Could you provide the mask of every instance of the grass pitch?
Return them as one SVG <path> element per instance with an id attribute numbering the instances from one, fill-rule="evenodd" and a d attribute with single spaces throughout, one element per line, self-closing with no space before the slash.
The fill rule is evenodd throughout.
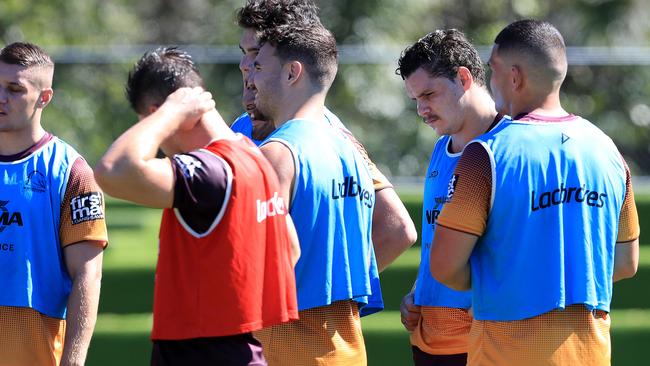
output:
<path id="1" fill-rule="evenodd" d="M 87 360 L 88 366 L 129 365 L 149 365 L 151 346 L 149 340 L 152 318 L 153 285 L 157 248 L 160 210 L 141 208 L 121 201 L 109 200 L 107 211 L 110 243 L 104 258 L 104 269 L 99 317 Z M 400 257 L 394 264 L 381 275 L 386 310 L 362 319 L 369 363 L 372 366 L 412 365 L 408 334 L 403 328 L 399 319 L 399 304 L 403 295 L 410 289 L 416 276 L 419 259 L 419 246 L 414 246 Z M 615 284 L 612 317 L 612 332 L 613 366 L 634 366 L 642 364 L 647 357 L 645 351 L 650 342 L 650 276 L 650 242 L 644 242 L 643 235 L 639 270 L 635 278 Z M 650 195 L 636 195 L 643 233 L 650 229 Z M 418 228 L 421 221 L 421 197 L 416 194 L 401 196 Z"/>

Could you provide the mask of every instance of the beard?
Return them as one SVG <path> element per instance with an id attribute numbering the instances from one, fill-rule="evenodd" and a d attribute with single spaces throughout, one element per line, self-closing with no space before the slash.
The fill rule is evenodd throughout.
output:
<path id="1" fill-rule="evenodd" d="M 255 140 L 263 140 L 275 130 L 275 127 L 271 118 L 256 107 L 254 91 L 249 88 L 245 88 L 243 94 L 242 103 L 246 111 L 252 119 L 252 138 Z"/>

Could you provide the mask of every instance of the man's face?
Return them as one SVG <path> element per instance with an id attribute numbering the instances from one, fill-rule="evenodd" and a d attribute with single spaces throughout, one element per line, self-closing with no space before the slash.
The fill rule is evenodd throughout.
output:
<path id="1" fill-rule="evenodd" d="M 239 46 L 242 52 L 242 56 L 240 61 L 239 66 L 243 79 L 243 83 L 242 104 L 247 113 L 252 116 L 255 116 L 252 122 L 253 129 L 252 134 L 254 139 L 262 140 L 272 132 L 275 128 L 273 124 L 268 117 L 255 108 L 255 91 L 253 87 L 249 85 L 250 73 L 254 60 L 259 52 L 260 46 L 255 30 L 251 28 L 245 28 L 242 33 Z"/>
<path id="2" fill-rule="evenodd" d="M 248 80 L 253 62 L 258 53 L 260 48 L 259 41 L 257 38 L 255 30 L 251 28 L 245 28 L 242 33 L 239 46 L 242 52 L 242 56 L 239 64 L 239 68 L 242 74 L 244 84 L 242 100 L 243 107 L 251 114 L 252 114 L 254 107 L 254 97 L 255 99 L 254 90 L 248 86 Z"/>
<path id="3" fill-rule="evenodd" d="M 277 111 L 281 105 L 282 97 L 283 93 L 281 80 L 282 68 L 283 66 L 281 60 L 276 55 L 275 48 L 270 43 L 266 43 L 261 47 L 259 52 L 253 63 L 253 67 L 248 78 L 249 82 L 249 87 L 253 89 L 255 94 L 255 110 L 252 116 L 253 119 L 258 119 L 259 115 L 266 116 L 275 121 L 278 115 Z"/>
<path id="4" fill-rule="evenodd" d="M 41 70 L 0 62 L 0 132 L 13 132 L 34 128 L 33 122 L 34 116 L 39 107 L 38 104 L 42 91 L 40 87 L 36 73 Z"/>
<path id="5" fill-rule="evenodd" d="M 488 62 L 491 72 L 490 83 L 490 87 L 497 111 L 504 114 L 510 114 L 509 107 L 508 79 L 509 73 L 509 68 L 505 60 L 501 57 L 499 57 L 497 50 L 498 46 L 494 45 Z"/>
<path id="6" fill-rule="evenodd" d="M 460 131 L 462 127 L 462 117 L 461 98 L 464 91 L 457 76 L 453 81 L 445 77 L 432 77 L 424 68 L 420 67 L 408 77 L 405 80 L 405 86 L 407 95 L 416 102 L 417 110 L 418 115 L 423 118 L 423 122 L 433 128 L 438 135 L 452 135 Z"/>

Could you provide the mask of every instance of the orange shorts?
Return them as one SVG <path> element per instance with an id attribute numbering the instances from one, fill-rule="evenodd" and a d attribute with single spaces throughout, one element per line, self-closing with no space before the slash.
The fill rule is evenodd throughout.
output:
<path id="1" fill-rule="evenodd" d="M 350 300 L 335 302 L 327 306 L 308 309 L 299 312 L 299 320 L 270 327 L 253 333 L 262 344 L 264 354 L 269 366 L 281 366 L 298 365 L 302 366 L 331 365 L 349 366 L 354 365 L 366 365 L 367 361 L 364 341 L 362 336 L 360 319 L 357 304 Z"/>
<path id="2" fill-rule="evenodd" d="M 0 306 L 0 365 L 58 365 L 61 359 L 65 334 L 65 320 L 48 317 L 30 308 Z"/>
<path id="3" fill-rule="evenodd" d="M 472 323 L 472 319 L 467 310 L 458 308 L 421 306 L 421 317 L 416 328 L 410 335 L 411 344 L 417 347 L 424 352 L 433 355 L 447 355 L 467 353 L 468 349 L 469 333 Z"/>
<path id="4" fill-rule="evenodd" d="M 473 321 L 470 333 L 470 342 L 468 358 L 468 366 L 508 366 L 512 365 L 543 366 L 559 365 L 573 366 L 578 365 L 601 366 L 611 365 L 611 349 L 609 332 L 611 320 L 606 312 L 599 311 L 591 312 L 582 305 L 572 305 L 563 310 L 557 309 L 532 318 L 514 321 Z"/>

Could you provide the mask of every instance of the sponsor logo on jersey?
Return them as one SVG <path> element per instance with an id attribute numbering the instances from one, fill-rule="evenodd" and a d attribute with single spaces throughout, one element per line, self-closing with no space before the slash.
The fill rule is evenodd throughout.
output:
<path id="1" fill-rule="evenodd" d="M 14 252 L 14 249 L 15 247 L 13 243 L 0 243 L 0 252 Z"/>
<path id="2" fill-rule="evenodd" d="M 10 226 L 13 225 L 23 227 L 23 221 L 21 212 L 12 212 L 7 208 L 7 204 L 11 201 L 5 200 L 0 200 L 0 233 Z"/>
<path id="3" fill-rule="evenodd" d="M 434 178 L 438 176 L 439 174 L 440 173 L 436 170 L 434 170 L 430 172 L 427 176 L 427 178 Z"/>
<path id="4" fill-rule="evenodd" d="M 369 208 L 372 208 L 374 203 L 374 187 L 372 190 L 362 187 L 360 183 L 355 180 L 355 177 L 351 176 L 346 176 L 342 182 L 338 182 L 334 179 L 332 179 L 331 194 L 332 199 L 353 198 L 358 197 L 362 205 L 364 205 Z"/>
<path id="5" fill-rule="evenodd" d="M 256 200 L 257 212 L 257 220 L 259 224 L 268 217 L 279 215 L 284 215 L 287 213 L 286 206 L 282 197 L 279 197 L 278 193 L 274 191 L 274 195 L 266 201 Z"/>
<path id="6" fill-rule="evenodd" d="M 46 180 L 44 175 L 37 171 L 31 171 L 27 176 L 27 178 L 23 186 L 24 190 L 29 190 L 37 192 L 45 192 L 47 188 Z"/>
<path id="7" fill-rule="evenodd" d="M 178 163 L 182 170 L 183 175 L 187 178 L 192 178 L 196 173 L 196 169 L 202 169 L 202 165 L 201 161 L 194 157 L 190 155 L 175 155 L 174 158 Z"/>
<path id="8" fill-rule="evenodd" d="M 535 190 L 532 191 L 531 198 L 531 209 L 533 212 L 553 206 L 574 202 L 581 203 L 585 203 L 589 206 L 600 208 L 604 206 L 607 194 L 587 189 L 585 184 L 578 187 L 565 187 L 563 182 L 556 190 L 542 192 L 538 194 Z"/>
<path id="9" fill-rule="evenodd" d="M 448 200 L 446 196 L 440 196 L 434 198 L 436 204 L 433 209 L 427 209 L 425 212 L 425 216 L 428 224 L 431 225 L 435 225 L 437 219 L 442 209 L 442 207 L 441 206 L 445 204 Z"/>
<path id="10" fill-rule="evenodd" d="M 434 225 L 441 211 L 442 210 L 436 209 L 432 209 L 434 210 L 426 210 L 425 214 L 426 216 L 427 223 L 430 225 Z"/>
<path id="11" fill-rule="evenodd" d="M 447 202 L 449 202 L 452 198 L 455 192 L 455 189 L 458 181 L 459 175 L 457 174 L 453 174 L 449 181 L 447 193 Z"/>
<path id="12" fill-rule="evenodd" d="M 72 224 L 77 224 L 88 221 L 102 219 L 104 218 L 103 205 L 103 194 L 100 192 L 90 192 L 74 197 L 70 202 Z"/>

